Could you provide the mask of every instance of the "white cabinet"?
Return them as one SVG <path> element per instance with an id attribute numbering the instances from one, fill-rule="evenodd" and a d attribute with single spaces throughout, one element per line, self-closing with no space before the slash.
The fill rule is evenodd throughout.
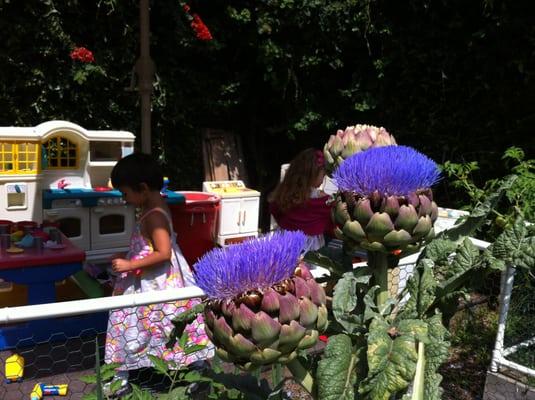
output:
<path id="1" fill-rule="evenodd" d="M 241 223 L 241 213 L 242 215 L 241 207 L 242 199 L 238 198 L 232 199 L 221 199 L 221 208 L 219 222 L 219 235 L 230 235 L 240 233 Z"/>
<path id="2" fill-rule="evenodd" d="M 250 197 L 248 198 L 242 198 L 241 203 L 241 209 L 242 213 L 241 218 L 241 226 L 240 233 L 255 232 L 256 234 L 258 230 L 259 210 L 259 197 Z"/>
<path id="3" fill-rule="evenodd" d="M 240 242 L 244 240 L 258 236 L 258 228 L 260 197 L 260 192 L 247 188 L 243 181 L 237 180 L 233 181 L 205 181 L 203 184 L 203 191 L 218 194 L 221 198 L 221 205 L 219 214 L 217 243 L 222 246 Z"/>
<path id="4" fill-rule="evenodd" d="M 219 234 L 222 236 L 251 233 L 257 234 L 258 229 L 259 207 L 259 197 L 246 197 L 244 198 L 229 198 L 221 200 L 221 208 L 219 224 Z"/>

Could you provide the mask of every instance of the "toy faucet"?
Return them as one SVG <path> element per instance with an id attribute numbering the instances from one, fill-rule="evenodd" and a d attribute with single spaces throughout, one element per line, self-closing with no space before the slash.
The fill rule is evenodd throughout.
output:
<path id="1" fill-rule="evenodd" d="M 57 182 L 57 188 L 61 190 L 65 189 L 70 183 L 65 180 L 66 179 L 62 179 Z"/>
<path id="2" fill-rule="evenodd" d="M 37 383 L 34 387 L 30 395 L 30 400 L 41 400 L 45 396 L 66 396 L 68 389 L 68 384 L 52 385 L 48 385 L 41 383 Z"/>
<path id="3" fill-rule="evenodd" d="M 163 186 L 161 190 L 161 194 L 164 196 L 167 196 L 166 193 L 168 190 L 168 188 L 170 181 L 168 177 L 164 177 L 163 180 Z"/>

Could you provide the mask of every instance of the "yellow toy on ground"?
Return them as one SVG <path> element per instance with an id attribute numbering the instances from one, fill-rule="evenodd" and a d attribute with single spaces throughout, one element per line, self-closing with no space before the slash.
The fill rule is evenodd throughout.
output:
<path id="1" fill-rule="evenodd" d="M 7 358 L 5 362 L 5 377 L 6 383 L 18 382 L 22 381 L 24 369 L 24 358 L 18 354 L 14 354 Z"/>
<path id="2" fill-rule="evenodd" d="M 48 385 L 41 383 L 37 383 L 34 387 L 30 395 L 30 400 L 41 400 L 45 396 L 66 396 L 68 389 L 68 384 L 52 385 Z"/>

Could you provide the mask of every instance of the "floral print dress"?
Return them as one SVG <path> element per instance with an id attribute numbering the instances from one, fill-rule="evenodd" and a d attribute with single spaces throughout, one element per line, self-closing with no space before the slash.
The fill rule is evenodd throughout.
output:
<path id="1" fill-rule="evenodd" d="M 128 370 L 153 366 L 147 354 L 156 356 L 166 361 L 174 361 L 178 366 L 186 365 L 199 360 L 213 357 L 214 349 L 205 332 L 202 316 L 198 315 L 195 321 L 187 326 L 188 345 L 206 345 L 203 350 L 186 355 L 177 342 L 172 349 L 166 348 L 168 337 L 174 326 L 171 321 L 178 314 L 189 309 L 200 302 L 199 298 L 189 300 L 112 310 L 110 312 L 106 337 L 105 363 L 121 363 L 119 370 Z M 171 231 L 172 257 L 170 261 L 162 264 L 124 273 L 117 277 L 114 287 L 113 295 L 140 293 L 196 285 L 189 266 L 176 243 L 176 238 L 169 215 L 162 208 L 154 208 L 146 213 L 137 223 L 131 238 L 130 248 L 126 258 L 131 260 L 142 259 L 153 252 L 153 246 L 150 240 L 144 237 L 141 232 L 141 223 L 151 212 L 161 212 L 167 217 Z"/>

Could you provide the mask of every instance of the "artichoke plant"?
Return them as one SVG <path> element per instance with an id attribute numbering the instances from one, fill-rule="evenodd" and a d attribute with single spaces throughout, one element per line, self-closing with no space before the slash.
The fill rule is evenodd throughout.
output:
<path id="1" fill-rule="evenodd" d="M 368 263 L 374 272 L 376 283 L 382 288 L 377 302 L 381 303 L 386 300 L 388 291 L 387 272 L 387 255 L 391 253 L 398 255 L 406 251 L 415 251 L 421 245 L 435 236 L 433 226 L 438 214 L 438 209 L 432 195 L 431 186 L 439 180 L 440 174 L 438 167 L 431 159 L 409 147 L 403 146 L 386 146 L 372 149 L 354 155 L 345 160 L 334 173 L 333 177 L 339 189 L 333 211 L 333 217 L 337 225 L 335 233 L 350 248 L 357 246 L 368 250 Z"/>
<path id="2" fill-rule="evenodd" d="M 347 158 L 356 153 L 358 153 L 369 148 L 385 146 L 396 145 L 395 138 L 386 131 L 383 127 L 379 127 L 368 125 L 357 124 L 357 125 L 348 127 L 344 130 L 338 130 L 336 135 L 331 135 L 324 147 L 325 167 L 328 175 L 331 176 L 332 172 Z"/>
<path id="3" fill-rule="evenodd" d="M 336 206 L 333 210 L 334 218 L 338 226 L 337 233 L 341 239 L 368 250 L 389 253 L 395 250 L 404 250 L 408 247 L 413 247 L 434 236 L 433 224 L 438 215 L 438 208 L 435 202 L 430 188 L 439 178 L 439 169 L 433 161 L 410 147 L 402 146 L 386 146 L 355 155 L 345 161 L 333 174 L 339 189 L 336 200 Z"/>
<path id="4" fill-rule="evenodd" d="M 265 364 L 276 363 L 291 363 L 297 355 L 297 350 L 311 347 L 317 342 L 318 333 L 327 326 L 327 314 L 325 293 L 322 287 L 316 283 L 306 266 L 298 263 L 305 241 L 305 235 L 300 232 L 282 232 L 273 235 L 212 251 L 201 258 L 195 266 L 195 275 L 198 286 L 204 290 L 208 298 L 204 312 L 207 334 L 217 348 L 216 353 L 224 360 L 231 362 L 244 369 L 252 369 Z"/>

